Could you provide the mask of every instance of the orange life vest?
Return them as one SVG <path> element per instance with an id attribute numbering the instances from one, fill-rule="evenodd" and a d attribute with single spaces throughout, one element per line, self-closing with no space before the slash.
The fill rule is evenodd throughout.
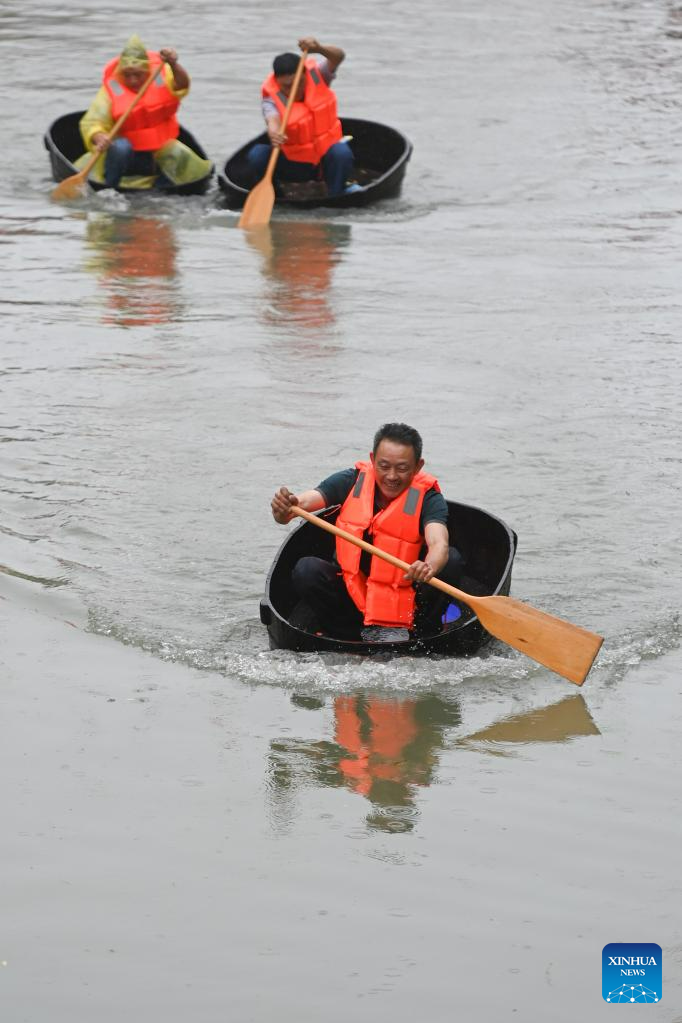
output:
<path id="1" fill-rule="evenodd" d="M 330 147 L 342 139 L 342 127 L 337 115 L 336 96 L 324 80 L 318 65 L 314 59 L 310 58 L 305 61 L 305 89 L 303 101 L 294 101 L 286 129 L 287 143 L 281 147 L 284 155 L 294 161 L 318 164 Z M 284 117 L 288 97 L 281 93 L 273 71 L 262 84 L 262 98 L 272 100 L 276 105 L 281 117 Z"/>
<path id="2" fill-rule="evenodd" d="M 120 134 L 129 140 L 135 151 L 156 151 L 169 141 L 179 136 L 179 126 L 176 114 L 180 101 L 167 87 L 163 70 L 149 87 L 140 101 L 125 122 Z M 111 113 L 115 122 L 127 110 L 136 95 L 115 74 L 120 58 L 116 57 L 106 65 L 103 75 L 103 84 L 111 100 Z M 162 61 L 157 52 L 148 51 L 149 73 Z"/>
<path id="3" fill-rule="evenodd" d="M 368 531 L 374 545 L 409 564 L 418 559 L 424 540 L 418 527 L 425 493 L 433 488 L 441 492 L 436 478 L 421 471 L 414 477 L 408 488 L 378 513 L 374 514 L 375 473 L 371 463 L 357 462 L 359 476 L 339 512 L 336 525 L 360 538 Z M 359 610 L 364 613 L 364 623 L 411 628 L 414 620 L 415 592 L 412 583 L 404 578 L 404 571 L 376 557 L 372 557 L 368 577 L 360 571 L 361 549 L 337 537 L 336 554 L 348 592 Z"/>

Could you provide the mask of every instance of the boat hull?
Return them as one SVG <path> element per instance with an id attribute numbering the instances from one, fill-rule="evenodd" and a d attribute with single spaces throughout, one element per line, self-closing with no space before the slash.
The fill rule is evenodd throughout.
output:
<path id="1" fill-rule="evenodd" d="M 85 111 L 77 111 L 59 117 L 50 126 L 44 136 L 44 144 L 49 156 L 54 181 L 60 182 L 79 172 L 74 163 L 85 151 L 79 127 L 79 123 Z M 162 189 L 164 195 L 196 195 L 205 193 L 209 185 L 214 172 L 213 168 L 207 175 L 197 181 Z M 180 126 L 179 140 L 189 147 L 203 159 L 209 158 L 199 143 L 188 130 Z M 131 189 L 121 188 L 117 191 L 130 195 L 147 195 L 153 193 L 153 189 Z M 89 186 L 95 191 L 103 190 L 106 186 L 102 183 L 88 179 Z"/>
<path id="2" fill-rule="evenodd" d="M 358 180 L 363 190 L 332 197 L 326 195 L 323 188 L 315 190 L 314 182 L 308 189 L 289 185 L 289 193 L 276 196 L 276 205 L 303 209 L 320 207 L 339 208 L 363 207 L 383 199 L 396 197 L 400 192 L 407 165 L 412 152 L 412 145 L 399 131 L 376 122 L 344 117 L 341 121 L 344 135 L 350 136 L 350 145 L 354 153 Z M 218 177 L 219 186 L 225 197 L 225 204 L 232 209 L 241 209 L 254 183 L 249 180 L 245 159 L 247 151 L 256 143 L 268 143 L 268 135 L 264 132 L 243 146 L 228 159 Z"/>
<path id="3" fill-rule="evenodd" d="M 278 551 L 266 581 L 265 593 L 260 606 L 261 621 L 267 628 L 271 647 L 301 651 L 338 652 L 364 654 L 383 653 L 419 655 L 465 655 L 474 653 L 491 638 L 474 613 L 462 603 L 460 618 L 437 633 L 396 643 L 367 643 L 311 633 L 291 622 L 298 602 L 291 585 L 291 571 L 300 557 L 310 554 L 332 560 L 335 538 L 307 521 L 289 534 Z M 448 501 L 450 540 L 460 550 L 466 562 L 466 574 L 460 586 L 463 591 L 479 594 L 509 595 L 512 569 L 518 539 L 514 531 L 501 520 L 478 508 Z M 333 522 L 339 513 L 337 508 L 323 510 L 320 515 Z"/>

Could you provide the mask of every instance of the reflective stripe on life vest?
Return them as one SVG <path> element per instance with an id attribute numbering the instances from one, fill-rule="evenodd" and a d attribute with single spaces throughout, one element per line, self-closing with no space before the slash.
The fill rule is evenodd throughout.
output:
<path id="1" fill-rule="evenodd" d="M 287 143 L 281 147 L 284 154 L 290 160 L 315 164 L 319 163 L 329 148 L 342 139 L 342 127 L 337 115 L 336 95 L 324 80 L 314 59 L 308 58 L 305 63 L 305 89 L 303 101 L 294 101 L 286 129 Z M 280 89 L 273 71 L 262 84 L 262 97 L 273 100 L 282 119 L 284 116 L 288 99 Z"/>
<path id="2" fill-rule="evenodd" d="M 375 473 L 371 463 L 357 462 L 359 474 L 338 515 L 337 526 L 361 538 L 368 532 L 374 545 L 409 564 L 418 559 L 424 540 L 420 531 L 419 522 L 425 494 L 431 489 L 441 490 L 435 477 L 421 471 L 413 478 L 408 489 L 374 515 Z M 404 578 L 404 571 L 377 557 L 372 557 L 368 577 L 360 569 L 361 549 L 337 537 L 336 554 L 348 592 L 359 610 L 363 612 L 365 623 L 411 628 L 414 620 L 415 593 L 412 583 Z"/>
<path id="3" fill-rule="evenodd" d="M 162 70 L 127 119 L 121 130 L 120 135 L 128 139 L 136 151 L 156 151 L 167 142 L 179 136 L 179 126 L 176 115 L 179 104 L 179 100 L 167 86 Z M 116 57 L 108 63 L 103 74 L 103 84 L 111 100 L 111 113 L 114 123 L 127 110 L 137 94 L 128 88 L 116 74 L 120 57 Z M 160 55 L 156 52 L 148 51 L 150 73 L 161 61 Z"/>

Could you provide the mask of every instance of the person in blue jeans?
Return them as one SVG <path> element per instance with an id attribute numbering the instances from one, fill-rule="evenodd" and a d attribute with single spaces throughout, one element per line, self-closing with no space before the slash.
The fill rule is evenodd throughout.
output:
<path id="1" fill-rule="evenodd" d="M 354 157 L 350 145 L 344 139 L 336 108 L 336 95 L 329 86 L 346 55 L 341 48 L 321 44 L 313 36 L 299 39 L 299 48 L 318 57 L 308 56 L 285 133 L 282 132 L 282 123 L 300 57 L 293 53 L 282 53 L 274 59 L 272 72 L 262 84 L 262 111 L 266 124 L 269 143 L 258 143 L 251 147 L 246 156 L 249 175 L 254 185 L 264 175 L 273 145 L 281 148 L 274 174 L 275 183 L 324 180 L 330 197 L 361 189 L 358 184 L 350 181 L 354 171 Z"/>
<path id="2" fill-rule="evenodd" d="M 109 61 L 102 73 L 102 85 L 78 125 L 88 153 L 99 153 L 99 158 L 91 172 L 91 179 L 114 189 L 126 184 L 139 189 L 187 184 L 201 179 L 213 169 L 211 162 L 202 158 L 179 139 L 180 127 L 176 115 L 181 101 L 189 93 L 190 77 L 179 61 L 177 51 L 169 46 L 157 52 L 148 50 L 138 35 L 132 35 L 120 53 Z M 131 107 L 154 68 L 160 68 L 155 79 Z M 126 118 L 117 137 L 111 140 L 110 134 L 115 124 L 124 114 Z"/>

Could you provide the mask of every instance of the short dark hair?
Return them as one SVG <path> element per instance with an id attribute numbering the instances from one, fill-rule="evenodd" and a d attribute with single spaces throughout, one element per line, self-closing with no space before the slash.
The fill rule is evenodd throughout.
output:
<path id="1" fill-rule="evenodd" d="M 274 58 L 273 65 L 273 70 L 275 77 L 278 77 L 293 74 L 296 72 L 299 63 L 300 57 L 293 53 L 288 52 L 279 55 Z"/>
<path id="2" fill-rule="evenodd" d="M 374 437 L 373 448 L 373 453 L 375 454 L 380 443 L 384 440 L 390 440 L 403 445 L 411 446 L 414 449 L 415 459 L 418 463 L 422 456 L 423 441 L 417 430 L 403 423 L 386 423 L 376 433 Z"/>

